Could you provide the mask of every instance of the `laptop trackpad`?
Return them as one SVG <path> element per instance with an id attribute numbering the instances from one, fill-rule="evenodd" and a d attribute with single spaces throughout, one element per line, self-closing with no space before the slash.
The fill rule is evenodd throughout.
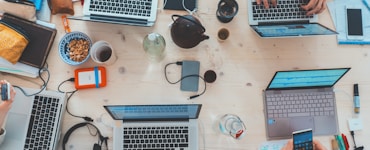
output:
<path id="1" fill-rule="evenodd" d="M 268 122 L 268 130 L 269 137 L 290 137 L 292 133 L 290 130 L 290 123 L 289 118 L 280 118 L 276 119 L 269 119 Z"/>
<path id="2" fill-rule="evenodd" d="M 291 132 L 292 132 L 296 131 L 310 128 L 314 130 L 314 119 L 311 117 L 296 117 L 291 119 Z"/>
<path id="3" fill-rule="evenodd" d="M 27 131 L 27 115 L 20 114 L 9 112 L 7 118 L 5 130 L 6 130 L 6 136 L 4 140 L 4 142 L 0 147 L 0 149 L 24 149 L 24 144 L 25 138 Z"/>
<path id="4" fill-rule="evenodd" d="M 336 118 L 335 116 L 324 116 L 322 117 L 316 117 L 315 120 L 316 127 L 318 127 L 312 132 L 316 135 L 329 135 L 338 134 L 338 127 L 337 123 Z"/>
<path id="5" fill-rule="evenodd" d="M 7 137 L 10 137 L 19 140 L 24 140 L 25 136 L 27 132 L 28 127 L 26 126 L 28 125 L 27 120 L 28 120 L 26 115 L 14 113 L 9 113 L 7 117 L 6 127 L 5 128 L 7 133 L 6 134 Z"/>

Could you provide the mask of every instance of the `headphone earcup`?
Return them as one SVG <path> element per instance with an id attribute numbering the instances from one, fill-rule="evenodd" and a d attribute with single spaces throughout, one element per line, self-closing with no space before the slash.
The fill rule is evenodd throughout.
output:
<path id="1" fill-rule="evenodd" d="M 83 122 L 85 123 L 80 123 L 73 126 L 66 132 L 63 138 L 62 145 L 63 143 L 63 150 L 67 150 L 65 148 L 66 143 L 67 143 L 70 136 L 73 131 L 88 124 L 89 124 L 91 123 Z"/>

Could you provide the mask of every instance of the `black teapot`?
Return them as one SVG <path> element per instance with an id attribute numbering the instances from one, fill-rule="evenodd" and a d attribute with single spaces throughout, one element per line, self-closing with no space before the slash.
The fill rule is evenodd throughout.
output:
<path id="1" fill-rule="evenodd" d="M 171 27 L 171 36 L 174 43 L 183 48 L 192 48 L 199 44 L 202 40 L 209 39 L 209 36 L 202 34 L 205 32 L 205 28 L 202 25 L 198 19 L 191 15 L 179 16 L 181 15 L 172 15 L 172 20 L 174 21 Z M 177 17 L 176 21 L 175 17 Z"/>

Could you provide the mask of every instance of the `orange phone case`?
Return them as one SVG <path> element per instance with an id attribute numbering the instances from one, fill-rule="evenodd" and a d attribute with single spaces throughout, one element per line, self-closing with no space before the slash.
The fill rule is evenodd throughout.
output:
<path id="1" fill-rule="evenodd" d="M 105 87 L 106 85 L 106 71 L 105 67 L 99 66 L 95 66 L 97 67 L 88 68 L 84 68 L 76 69 L 75 72 L 75 87 L 76 89 L 95 88 Z"/>

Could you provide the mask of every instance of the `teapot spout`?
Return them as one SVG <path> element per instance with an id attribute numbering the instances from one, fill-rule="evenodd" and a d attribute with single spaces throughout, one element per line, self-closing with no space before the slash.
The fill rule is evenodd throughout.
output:
<path id="1" fill-rule="evenodd" d="M 205 35 L 202 35 L 201 40 L 202 41 L 210 38 L 208 37 L 210 36 Z"/>

